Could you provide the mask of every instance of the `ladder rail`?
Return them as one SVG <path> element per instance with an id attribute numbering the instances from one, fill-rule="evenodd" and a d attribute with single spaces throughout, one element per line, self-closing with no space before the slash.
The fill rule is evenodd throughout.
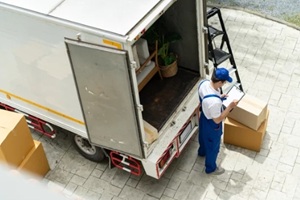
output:
<path id="1" fill-rule="evenodd" d="M 222 16 L 220 9 L 216 7 L 214 7 L 208 11 L 207 12 L 207 19 L 209 19 L 214 16 L 217 15 L 221 27 L 221 31 L 209 25 L 208 32 L 208 47 L 210 60 L 212 60 L 214 67 L 215 68 L 216 68 L 223 62 L 228 59 L 229 59 L 231 65 L 234 71 L 234 73 L 236 77 L 237 84 L 241 91 L 243 91 L 243 89 L 235 60 L 229 39 Z M 219 48 L 214 45 L 214 38 L 215 38 L 220 35 L 222 35 L 220 47 Z M 228 53 L 223 50 L 225 44 L 226 44 L 227 49 Z M 221 93 L 223 92 L 221 87 Z M 223 56 L 221 55 L 224 54 Z"/>
<path id="2" fill-rule="evenodd" d="M 235 73 L 237 80 L 238 83 L 240 83 L 239 86 L 240 90 L 243 91 L 243 89 L 238 71 L 236 65 L 236 64 L 232 50 L 231 45 L 229 41 L 229 39 L 225 26 L 225 24 L 222 17 L 220 9 L 219 8 L 217 13 L 220 21 L 220 24 L 222 28 L 222 30 L 224 33 L 223 38 L 224 36 L 224 40 L 221 41 L 225 41 L 229 52 L 231 55 L 232 56 L 228 59 L 230 59 L 230 63 L 231 63 L 234 69 L 236 69 Z"/>

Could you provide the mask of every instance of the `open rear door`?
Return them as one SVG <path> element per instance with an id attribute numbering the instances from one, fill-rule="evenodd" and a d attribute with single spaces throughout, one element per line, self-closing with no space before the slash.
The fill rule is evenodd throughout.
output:
<path id="1" fill-rule="evenodd" d="M 197 14 L 196 14 L 198 30 L 198 40 L 199 46 L 198 48 L 200 49 L 199 54 L 199 62 L 200 60 L 199 66 L 199 70 L 202 78 L 205 78 L 208 74 L 209 76 L 209 69 L 208 50 L 208 39 L 207 35 L 208 31 L 207 17 L 207 0 L 196 0 L 196 10 Z"/>
<path id="2" fill-rule="evenodd" d="M 127 55 L 126 51 L 109 48 L 67 39 L 65 40 L 76 86 L 90 142 L 97 146 L 126 153 L 127 154 L 136 156 L 144 159 L 144 155 L 136 115 L 137 111 L 135 106 L 130 75 L 129 71 Z"/>

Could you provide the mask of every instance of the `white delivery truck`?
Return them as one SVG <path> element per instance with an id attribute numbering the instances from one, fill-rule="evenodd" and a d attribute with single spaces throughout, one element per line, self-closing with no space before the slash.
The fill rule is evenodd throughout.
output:
<path id="1" fill-rule="evenodd" d="M 74 144 L 78 151 L 87 158 L 96 161 L 101 161 L 106 155 L 114 166 L 138 175 L 144 170 L 147 175 L 159 179 L 166 170 L 174 158 L 178 157 L 190 139 L 198 129 L 198 105 L 197 86 L 204 73 L 204 69 L 207 62 L 206 29 L 206 4 L 204 0 L 89 0 L 85 1 L 73 0 L 0 0 L 0 102 L 1 108 L 24 113 L 26 115 L 29 126 L 51 137 L 55 137 L 55 127 L 59 127 L 74 134 Z M 154 26 L 159 19 L 170 32 L 177 32 L 182 38 L 169 48 L 178 55 L 178 70 L 175 76 L 167 78 L 160 78 L 160 69 L 150 55 L 157 59 L 157 48 L 152 52 L 144 36 L 148 29 Z M 146 65 L 141 68 L 146 59 Z"/>

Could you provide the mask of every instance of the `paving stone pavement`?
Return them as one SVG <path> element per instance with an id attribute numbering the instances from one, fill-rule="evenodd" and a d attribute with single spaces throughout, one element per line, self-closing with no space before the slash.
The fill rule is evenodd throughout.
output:
<path id="1" fill-rule="evenodd" d="M 228 9 L 221 9 L 226 26 L 244 89 L 247 93 L 267 102 L 270 113 L 268 125 L 262 148 L 259 153 L 230 145 L 226 145 L 222 143 L 218 161 L 226 170 L 225 174 L 218 176 L 207 175 L 202 172 L 204 165 L 204 159 L 197 156 L 197 136 L 195 136 L 181 156 L 173 162 L 165 175 L 159 180 L 144 175 L 137 177 L 116 168 L 109 169 L 107 162 L 98 164 L 89 161 L 80 156 L 73 148 L 69 134 L 61 133 L 54 140 L 34 134 L 35 139 L 42 141 L 52 170 L 48 173 L 43 182 L 48 187 L 61 192 L 69 199 L 104 200 L 186 200 L 248 200 L 263 199 L 272 200 L 276 199 L 287 200 L 300 200 L 300 60 L 300 31 L 286 25 L 238 10 Z"/>

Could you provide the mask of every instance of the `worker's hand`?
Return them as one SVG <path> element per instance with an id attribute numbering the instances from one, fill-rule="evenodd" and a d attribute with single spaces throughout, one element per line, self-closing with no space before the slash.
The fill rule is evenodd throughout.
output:
<path id="1" fill-rule="evenodd" d="M 238 103 L 238 100 L 234 100 L 229 104 L 228 108 L 229 107 L 232 109 L 236 107 Z"/>
<path id="2" fill-rule="evenodd" d="M 222 102 L 223 101 L 227 99 L 228 95 L 226 94 L 222 94 L 221 97 Z"/>
<path id="3" fill-rule="evenodd" d="M 221 98 L 225 98 L 229 96 L 227 94 L 223 94 L 222 93 Z"/>

